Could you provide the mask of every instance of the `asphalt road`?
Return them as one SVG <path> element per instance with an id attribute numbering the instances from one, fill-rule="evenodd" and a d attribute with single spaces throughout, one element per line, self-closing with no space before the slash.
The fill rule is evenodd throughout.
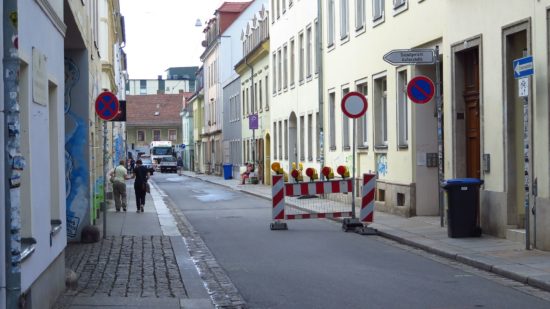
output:
<path id="1" fill-rule="evenodd" d="M 517 308 L 550 308 L 547 293 L 537 291 L 516 283 L 464 267 L 440 258 L 434 258 L 417 250 L 396 244 L 378 236 L 363 236 L 353 233 L 344 233 L 338 223 L 325 220 L 310 220 L 290 221 L 288 231 L 272 231 L 268 228 L 271 221 L 271 202 L 223 187 L 183 176 L 159 173 L 154 176 L 156 184 L 167 194 L 169 200 L 182 210 L 187 219 L 201 237 L 247 303 L 250 308 Z"/>

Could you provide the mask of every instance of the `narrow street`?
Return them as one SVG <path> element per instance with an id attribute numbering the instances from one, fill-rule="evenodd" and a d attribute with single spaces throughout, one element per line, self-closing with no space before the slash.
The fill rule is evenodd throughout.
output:
<path id="1" fill-rule="evenodd" d="M 230 290 L 232 285 L 250 308 L 508 308 L 549 308 L 548 294 L 516 282 L 506 279 L 396 243 L 379 236 L 363 236 L 353 233 L 343 233 L 339 223 L 326 220 L 306 220 L 289 222 L 289 231 L 270 231 L 269 226 L 271 219 L 271 205 L 269 201 L 227 188 L 189 177 L 172 174 L 158 174 L 153 177 L 167 205 L 186 217 L 179 219 L 188 223 L 201 239 L 185 239 L 196 265 L 219 265 L 215 272 L 224 272 L 231 281 L 221 285 Z M 203 242 L 207 250 L 193 250 L 197 242 Z M 223 295 L 224 291 L 213 290 L 209 287 L 213 294 Z"/>

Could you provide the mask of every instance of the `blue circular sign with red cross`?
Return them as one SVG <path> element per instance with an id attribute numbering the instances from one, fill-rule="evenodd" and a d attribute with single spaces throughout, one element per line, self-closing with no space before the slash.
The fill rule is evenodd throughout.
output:
<path id="1" fill-rule="evenodd" d="M 435 90 L 434 83 L 428 77 L 424 76 L 417 76 L 410 81 L 407 86 L 407 94 L 410 99 L 415 103 L 424 104 L 428 102 L 433 98 L 434 94 L 434 88 Z"/>
<path id="2" fill-rule="evenodd" d="M 120 106 L 119 102 L 117 98 L 113 93 L 107 91 L 103 91 L 97 98 L 95 102 L 95 109 L 98 117 L 104 120 L 108 121 L 112 120 L 118 115 Z"/>

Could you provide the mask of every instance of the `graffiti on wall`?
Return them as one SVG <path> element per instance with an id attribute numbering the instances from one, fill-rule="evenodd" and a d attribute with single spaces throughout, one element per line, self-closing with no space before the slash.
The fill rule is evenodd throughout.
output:
<path id="1" fill-rule="evenodd" d="M 87 213 L 89 208 L 88 198 L 88 183 L 89 171 L 86 153 L 88 147 L 87 142 L 88 138 L 86 118 L 81 114 L 77 113 L 72 106 L 73 102 L 71 96 L 71 92 L 80 79 L 80 72 L 78 67 L 72 59 L 66 57 L 65 62 L 65 100 L 64 105 L 66 129 L 65 132 L 65 166 L 66 170 L 65 179 L 66 186 L 67 222 L 67 235 L 70 240 L 78 237 L 79 228 Z"/>
<path id="2" fill-rule="evenodd" d="M 386 154 L 380 154 L 378 155 L 377 156 L 377 171 L 379 176 L 386 176 L 388 172 L 388 165 L 387 158 Z"/>

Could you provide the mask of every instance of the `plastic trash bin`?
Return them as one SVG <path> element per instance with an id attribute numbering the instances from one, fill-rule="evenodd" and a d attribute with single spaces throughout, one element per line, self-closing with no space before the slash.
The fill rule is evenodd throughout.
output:
<path id="1" fill-rule="evenodd" d="M 223 169 L 224 179 L 227 180 L 232 179 L 232 164 L 223 164 Z"/>
<path id="2" fill-rule="evenodd" d="M 475 178 L 457 178 L 447 180 L 442 183 L 442 187 L 446 190 L 448 199 L 447 218 L 447 222 L 448 236 L 452 238 L 467 237 L 477 237 L 481 236 L 481 228 L 479 222 L 479 190 L 483 180 Z"/>

